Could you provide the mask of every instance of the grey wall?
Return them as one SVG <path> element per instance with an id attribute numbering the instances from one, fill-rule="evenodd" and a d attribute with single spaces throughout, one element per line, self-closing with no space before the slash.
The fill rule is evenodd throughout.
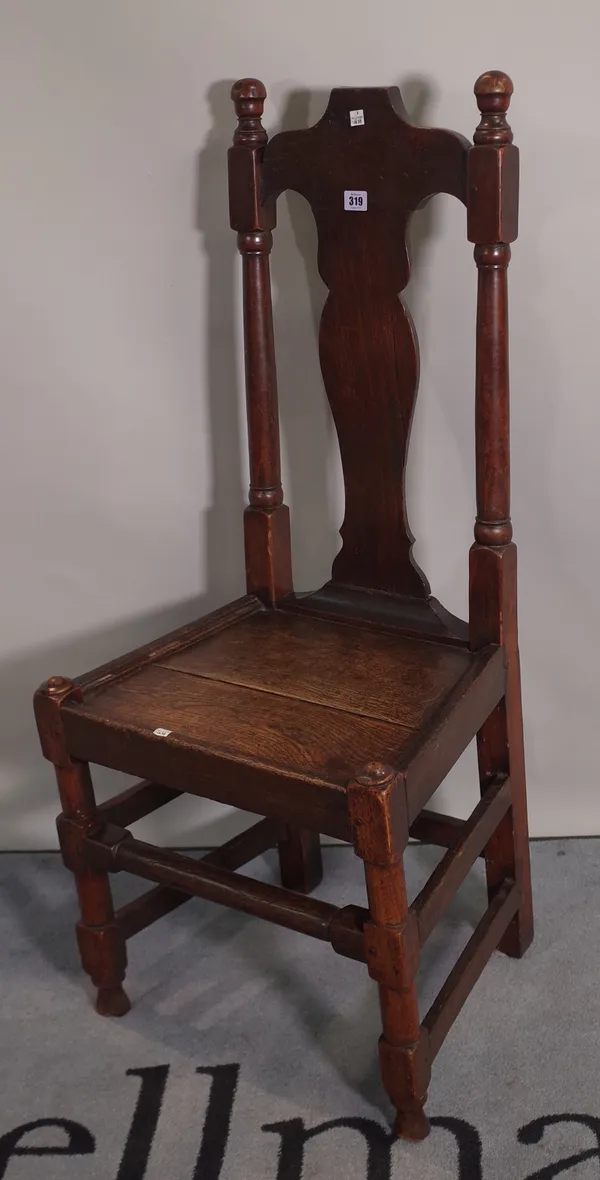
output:
<path id="1" fill-rule="evenodd" d="M 40 759 L 30 708 L 31 691 L 50 674 L 77 674 L 242 592 L 241 519 L 246 480 L 240 362 L 238 269 L 226 209 L 225 154 L 234 127 L 228 91 L 235 76 L 258 74 L 269 86 L 268 129 L 315 121 L 331 84 L 401 84 L 413 116 L 472 134 L 477 119 L 471 85 L 484 68 L 504 68 L 516 82 L 511 119 L 523 154 L 521 236 L 511 269 L 513 384 L 513 511 L 521 561 L 521 627 L 532 826 L 536 835 L 600 832 L 600 803 L 596 787 L 600 693 L 595 670 L 598 501 L 597 197 L 600 180 L 599 124 L 596 116 L 598 7 L 589 0 L 505 0 L 500 14 L 472 0 L 366 5 L 355 0 L 210 4 L 200 0 L 1 0 L 0 136 L 2 268 L 0 308 L 3 407 L 1 441 L 2 576 L 0 743 L 1 843 L 8 848 L 54 845 L 55 791 L 50 767 Z M 465 611 L 467 559 L 473 520 L 473 337 L 475 274 L 461 206 L 441 197 L 416 221 L 414 279 L 409 296 L 422 340 L 423 372 L 409 470 L 411 521 L 434 591 L 452 610 Z M 338 457 L 319 377 L 313 329 L 324 294 L 312 261 L 313 232 L 300 198 L 283 205 L 273 265 L 287 490 L 294 512 L 294 551 L 298 588 L 307 589 L 326 578 L 342 514 Z M 143 831 L 182 843 L 209 842 L 231 829 L 231 818 L 218 806 L 190 801 L 146 822 Z M 465 814 L 475 797 L 474 763 L 470 753 L 442 794 L 442 802 Z M 102 794 L 119 780 L 104 773 Z"/>

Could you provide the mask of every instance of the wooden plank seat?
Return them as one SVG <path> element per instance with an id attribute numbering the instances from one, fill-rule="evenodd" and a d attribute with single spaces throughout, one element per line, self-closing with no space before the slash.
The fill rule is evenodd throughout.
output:
<path id="1" fill-rule="evenodd" d="M 163 655 L 160 643 L 112 673 L 101 671 L 73 684 L 80 690 L 63 703 L 62 717 L 71 756 L 117 768 L 131 774 L 159 778 L 171 788 L 196 793 L 294 823 L 300 821 L 328 835 L 351 839 L 346 788 L 365 764 L 379 760 L 403 769 L 407 776 L 409 823 L 414 818 L 504 693 L 505 671 L 503 649 L 492 645 L 480 652 L 288 612 L 267 610 L 258 598 L 248 597 L 200 623 L 194 640 L 184 627 L 179 648 L 170 639 Z M 448 731 L 447 716 L 460 708 L 466 718 L 461 730 Z M 431 749 L 435 747 L 435 772 L 420 777 L 419 769 Z"/>
<path id="2" fill-rule="evenodd" d="M 54 676 L 35 693 L 35 710 L 43 753 L 55 766 L 62 810 L 57 823 L 63 860 L 75 876 L 81 914 L 77 935 L 82 963 L 97 988 L 97 1011 L 121 1017 L 130 1007 L 124 988 L 127 940 L 192 897 L 206 898 L 328 942 L 336 952 L 364 963 L 379 989 L 383 1033 L 379 1047 L 382 1081 L 396 1112 L 395 1133 L 416 1140 L 429 1133 L 425 1105 L 433 1058 L 494 949 L 518 957 L 527 949 L 533 935 L 516 606 L 516 555 L 510 520 L 508 401 L 507 269 L 517 229 L 518 155 L 506 117 L 513 85 L 504 73 L 489 72 L 474 87 L 481 116 L 472 144 L 456 133 L 412 126 L 395 88 L 334 89 L 323 117 L 314 127 L 280 133 L 269 142 L 261 121 L 266 90 L 258 80 L 244 79 L 232 88 L 238 124 L 230 154 L 230 218 L 242 257 L 250 490 L 244 521 L 247 593 L 242 599 L 73 681 Z M 399 294 L 409 281 L 407 229 L 411 215 L 437 192 L 449 193 L 467 205 L 467 238 L 474 243 L 478 275 L 475 414 L 477 518 L 469 562 L 469 620 L 463 623 L 439 605 L 414 559 L 404 491 L 408 439 L 417 390 L 418 358 L 414 328 Z M 319 270 L 328 290 L 318 337 L 321 369 L 340 444 L 345 492 L 342 544 L 326 586 L 302 597 L 294 593 L 288 508 L 283 504 L 269 266 L 277 197 L 288 188 L 306 197 L 317 224 Z M 129 826 L 186 792 L 220 801 L 263 817 L 248 830 L 200 859 L 134 839 Z M 426 1016 L 420 1019 L 416 981 L 421 949 L 479 856 L 485 861 L 489 905 Z M 322 879 L 320 833 L 349 841 L 364 864 L 367 905 L 339 907 L 309 895 Z M 473 737 L 478 741 L 479 798 L 466 822 L 427 810 L 427 802 Z M 438 844 L 446 851 L 419 895 L 408 904 L 403 857 L 411 838 Z M 142 780 L 100 805 L 96 803 L 89 764 L 112 767 Z M 127 871 L 152 883 L 146 894 L 114 911 L 109 875 Z M 257 881 L 239 870 L 270 847 L 278 850 L 281 885 Z"/>

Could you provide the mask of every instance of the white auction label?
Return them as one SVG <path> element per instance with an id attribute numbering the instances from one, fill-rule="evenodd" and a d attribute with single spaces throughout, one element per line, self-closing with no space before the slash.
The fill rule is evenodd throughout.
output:
<path id="1" fill-rule="evenodd" d="M 367 191 L 348 190 L 350 191 L 344 191 L 344 209 L 347 211 L 367 211 Z"/>
<path id="2" fill-rule="evenodd" d="M 153 731 L 156 736 L 165 737 L 169 735 L 172 731 L 168 729 L 162 728 L 158 728 Z"/>
<path id="3" fill-rule="evenodd" d="M 361 109 L 357 109 L 349 112 L 350 120 L 350 125 L 355 126 L 364 125 L 365 121 L 364 116 L 364 111 Z"/>

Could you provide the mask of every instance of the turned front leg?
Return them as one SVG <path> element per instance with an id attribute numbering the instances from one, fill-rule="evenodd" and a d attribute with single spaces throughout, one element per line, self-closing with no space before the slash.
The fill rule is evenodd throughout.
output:
<path id="1" fill-rule="evenodd" d="M 410 1140 L 421 1140 L 429 1134 L 429 1123 L 424 1111 L 430 1075 L 430 1065 L 426 1037 L 420 1026 L 417 993 L 415 982 L 419 959 L 419 940 L 416 918 L 407 901 L 403 856 L 408 840 L 405 785 L 392 768 L 381 763 L 370 763 L 351 784 L 348 791 L 350 816 L 356 854 L 364 861 L 370 918 L 365 927 L 365 950 L 369 975 L 378 982 L 383 1031 L 379 1044 L 381 1074 L 384 1087 L 396 1110 L 395 1135 Z"/>
<path id="2" fill-rule="evenodd" d="M 86 833 L 94 824 L 95 801 L 88 763 L 69 760 L 68 765 L 54 766 L 64 813 L 57 822 L 63 862 L 74 874 L 82 919 L 76 925 L 77 942 L 83 967 L 97 990 L 96 1009 L 101 1016 L 123 1016 L 129 1011 L 130 1003 L 122 985 L 125 978 L 127 962 L 125 938 L 115 919 L 110 882 L 106 872 L 97 870 L 85 862 L 81 845 Z M 78 809 L 77 814 L 72 813 L 74 804 Z"/>
<path id="3" fill-rule="evenodd" d="M 101 1015 L 122 1016 L 129 1010 L 130 1004 L 123 987 L 127 962 L 125 938 L 115 919 L 109 878 L 106 872 L 97 870 L 87 863 L 83 848 L 84 839 L 88 831 L 100 822 L 88 763 L 72 759 L 68 750 L 61 717 L 61 705 L 70 699 L 80 699 L 80 689 L 64 677 L 53 677 L 35 695 L 35 710 L 43 753 L 54 765 L 62 808 L 57 824 L 63 861 L 74 874 L 81 914 L 76 930 L 82 965 L 97 989 L 96 1009 Z"/>

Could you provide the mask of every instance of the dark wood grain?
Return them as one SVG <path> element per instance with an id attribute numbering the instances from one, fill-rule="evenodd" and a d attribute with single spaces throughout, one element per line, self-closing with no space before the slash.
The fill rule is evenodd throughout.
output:
<path id="1" fill-rule="evenodd" d="M 425 809 L 419 813 L 415 820 L 410 824 L 410 835 L 412 839 L 420 843 L 436 845 L 447 848 L 453 847 L 461 835 L 464 827 L 464 821 L 457 818 Z"/>
<path id="2" fill-rule="evenodd" d="M 478 271 L 476 346 L 476 472 L 477 516 L 474 539 L 481 544 L 501 545 L 510 542 L 512 535 L 510 516 L 509 397 L 508 312 L 507 270 L 511 255 L 509 243 L 517 237 L 518 179 L 518 152 L 512 143 L 512 132 L 506 120 L 513 85 L 506 75 L 490 73 L 480 77 L 475 89 L 482 118 L 474 137 L 475 143 L 469 154 L 468 237 L 476 243 L 474 253 Z"/>
<path id="3" fill-rule="evenodd" d="M 477 517 L 474 537 L 482 544 L 502 545 L 511 541 L 510 502 L 508 363 L 508 307 L 507 270 L 510 259 L 510 245 L 499 244 L 475 246 L 475 255 L 478 271 L 476 375 L 476 471 Z"/>
<path id="4" fill-rule="evenodd" d="M 512 808 L 489 841 L 486 864 L 489 892 L 493 895 L 504 877 L 511 876 L 518 882 L 520 894 L 519 908 L 501 944 L 501 950 L 513 957 L 522 957 L 533 939 L 533 914 L 528 826 L 517 612 L 517 552 L 515 544 L 497 548 L 473 545 L 470 556 L 470 588 L 472 644 L 474 649 L 491 636 L 502 644 L 507 660 L 507 680 L 505 697 L 482 724 L 477 740 L 481 790 L 485 791 L 490 778 L 497 774 L 510 774 Z"/>
<path id="5" fill-rule="evenodd" d="M 174 885 L 181 890 L 195 896 L 222 904 L 325 941 L 330 941 L 330 925 L 339 913 L 337 906 L 237 874 L 212 863 L 207 859 L 199 861 L 169 850 L 160 850 L 144 842 L 129 838 L 121 838 L 115 847 L 111 846 L 114 835 L 103 828 L 86 837 L 90 858 L 101 870 L 118 869 L 128 870 L 145 879 Z M 351 957 L 357 958 L 362 940 L 362 930 L 357 928 Z M 346 943 L 350 940 L 350 931 L 346 930 Z"/>
<path id="6" fill-rule="evenodd" d="M 468 624 L 450 613 L 432 595 L 425 599 L 363 590 L 328 582 L 316 592 L 300 595 L 290 595 L 280 603 L 280 609 L 310 615 L 316 618 L 328 617 L 340 622 L 357 623 L 364 627 L 373 627 L 379 630 L 403 634 L 413 638 L 419 638 L 468 647 Z"/>
<path id="7" fill-rule="evenodd" d="M 506 697 L 483 723 L 477 739 L 481 789 L 484 793 L 491 778 L 499 773 L 510 775 L 512 807 L 490 839 L 486 859 L 489 896 L 494 896 L 501 881 L 510 875 L 518 882 L 519 907 L 501 942 L 501 949 L 516 958 L 524 953 L 533 938 L 533 925 L 517 617 L 517 558 L 510 517 L 509 351 L 507 269 L 510 258 L 510 244 L 517 236 L 518 180 L 518 154 L 506 116 L 513 90 L 511 79 L 497 72 L 490 72 L 479 77 L 475 88 L 481 119 L 469 157 L 468 235 L 475 245 L 478 280 L 476 344 L 476 473 L 477 515 L 475 525 L 475 542 L 470 555 L 470 643 L 474 650 L 489 642 L 502 644 L 507 660 Z"/>
<path id="8" fill-rule="evenodd" d="M 73 750 L 87 750 L 91 761 L 103 766 L 118 767 L 125 773 L 145 777 L 152 773 L 170 782 L 180 791 L 281 820 L 284 824 L 305 828 L 344 840 L 350 839 L 345 787 L 330 781 L 326 783 L 307 777 L 306 768 L 300 773 L 270 770 L 262 761 L 255 764 L 244 760 L 242 751 L 236 758 L 232 743 L 227 750 L 215 751 L 175 734 L 167 740 L 155 737 L 151 730 L 123 726 L 98 714 L 81 712 L 69 714 L 64 714 Z"/>
<path id="9" fill-rule="evenodd" d="M 276 696 L 234 684 L 215 681 L 152 665 L 136 676 L 122 681 L 64 713 L 66 730 L 72 742 L 76 740 L 78 718 L 85 718 L 141 734 L 151 742 L 159 759 L 161 748 L 175 748 L 178 743 L 194 747 L 199 757 L 202 750 L 229 758 L 239 764 L 269 769 L 324 784 L 330 783 L 345 787 L 357 768 L 378 754 L 395 760 L 410 735 L 404 727 L 332 708 L 327 708 L 287 696 Z M 157 727 L 171 731 L 168 737 L 154 735 Z"/>
<path id="10" fill-rule="evenodd" d="M 261 123 L 266 90 L 258 79 L 243 79 L 234 85 L 231 93 L 238 119 L 233 145 L 228 154 L 231 227 L 237 231 L 238 247 L 242 257 L 242 274 L 246 394 L 250 471 L 249 503 L 244 518 L 247 590 L 272 605 L 291 591 L 292 583 L 289 511 L 283 503 L 281 476 L 277 382 L 275 360 L 269 256 L 273 242 L 271 231 L 275 223 L 274 203 L 262 204 L 262 158 L 267 135 Z"/>
<path id="11" fill-rule="evenodd" d="M 171 632 L 157 640 L 142 646 L 75 679 L 73 684 L 76 691 L 88 693 L 134 673 L 148 664 L 166 657 L 206 637 L 232 625 L 239 620 L 261 611 L 264 607 L 258 598 L 251 595 L 247 595 Z"/>
<path id="12" fill-rule="evenodd" d="M 87 762 L 70 759 L 68 764 L 55 767 L 64 817 L 72 822 L 78 842 L 69 848 L 61 839 L 61 849 L 65 862 L 74 872 L 81 915 L 76 927 L 77 942 L 83 968 L 90 977 L 97 991 L 96 1010 L 101 1015 L 121 1017 L 128 1012 L 130 1004 L 123 987 L 127 963 L 125 940 L 116 922 L 110 886 L 106 871 L 85 862 L 82 846 L 88 831 L 97 822 L 94 792 Z M 59 837 L 63 834 L 58 825 Z"/>
<path id="13" fill-rule="evenodd" d="M 322 119 L 311 129 L 283 132 L 269 142 L 262 121 L 266 90 L 257 79 L 243 79 L 231 90 L 238 122 L 229 156 L 230 217 L 241 252 L 250 488 L 244 520 L 247 596 L 73 681 L 53 676 L 35 694 L 34 707 L 43 754 L 55 767 L 63 811 L 57 822 L 64 864 L 74 873 L 81 914 L 77 935 L 83 966 L 96 986 L 98 1012 L 123 1016 L 130 1004 L 123 990 L 127 939 L 196 895 L 327 941 L 337 953 L 365 962 L 379 989 L 382 1023 L 380 1062 L 383 1084 L 395 1108 L 395 1134 L 415 1140 L 429 1133 L 425 1105 L 433 1058 L 494 949 L 521 956 L 533 934 L 517 621 L 517 569 L 510 517 L 509 377 L 507 269 L 518 226 L 518 155 L 506 117 L 513 86 L 506 74 L 490 70 L 474 84 L 480 117 L 473 144 L 450 132 L 413 127 L 395 89 L 334 89 Z M 477 515 L 470 553 L 469 625 L 444 610 L 413 560 L 404 489 L 408 442 L 418 383 L 418 349 L 412 322 L 400 296 L 409 279 L 408 228 L 413 212 L 436 192 L 447 192 L 467 205 L 467 238 L 474 243 L 478 271 L 475 414 Z M 320 326 L 321 367 L 340 442 L 346 498 L 341 547 L 326 585 L 304 596 L 292 591 L 289 512 L 283 501 L 270 272 L 277 196 L 289 187 L 307 199 L 317 224 L 319 269 L 329 291 Z M 184 792 L 213 799 L 265 817 L 254 827 L 200 861 L 135 840 L 126 827 Z M 489 906 L 425 1019 L 420 1022 L 416 983 L 421 948 L 479 856 L 485 859 Z M 321 880 L 320 833 L 349 840 L 363 862 L 369 907 L 338 907 L 306 896 Z M 481 799 L 466 822 L 424 808 L 466 746 L 477 738 Z M 404 857 L 410 837 L 448 849 L 412 906 L 407 901 Z M 97 807 L 89 767 L 91 761 L 143 779 Z M 238 875 L 237 869 L 266 848 L 277 848 L 283 888 Z M 156 885 L 115 913 L 108 874 L 124 870 Z M 362 193 L 363 203 L 345 206 L 344 193 Z M 359 110 L 363 120 L 351 126 L 350 112 Z"/>
<path id="14" fill-rule="evenodd" d="M 180 907 L 191 899 L 191 895 L 171 886 L 156 886 L 116 910 L 115 916 L 118 927 L 123 936 L 127 940 L 133 937 L 147 927 Z"/>
<path id="15" fill-rule="evenodd" d="M 181 792 L 170 787 L 147 781 L 135 784 L 97 806 L 97 811 L 105 822 L 111 822 L 126 827 L 181 796 Z"/>
<path id="16" fill-rule="evenodd" d="M 130 938 L 160 918 L 178 908 L 193 896 L 167 885 L 159 885 L 123 906 L 115 914 L 116 921 L 125 938 Z M 279 826 L 272 820 L 264 819 L 255 824 L 220 847 L 212 850 L 201 859 L 205 862 L 232 871 L 236 870 L 274 846 L 279 837 Z"/>
<path id="17" fill-rule="evenodd" d="M 469 150 L 467 165 L 467 238 L 473 243 L 512 243 L 518 235 L 519 153 L 513 142 L 513 134 L 506 117 L 513 91 L 512 81 L 507 75 L 497 71 L 489 71 L 479 77 L 475 85 L 475 93 L 481 116 L 480 123 L 474 134 L 474 146 Z"/>
<path id="18" fill-rule="evenodd" d="M 286 189 L 294 189 L 309 201 L 318 228 L 318 269 L 329 290 L 320 328 L 320 356 L 324 382 L 336 425 L 343 464 L 346 504 L 342 530 L 343 547 L 333 566 L 334 582 L 424 597 L 428 594 L 427 582 L 411 557 L 413 539 L 406 516 L 404 481 L 407 449 L 418 380 L 418 354 L 412 319 L 398 296 L 409 280 L 407 229 L 411 214 L 434 193 L 447 192 L 466 202 L 467 141 L 451 132 L 413 127 L 396 88 L 333 89 L 324 117 L 312 128 L 277 134 L 264 149 L 261 163 L 264 205 Z M 359 190 L 367 193 L 367 208 L 356 212 L 344 209 L 344 191 Z M 363 110 L 364 125 L 350 126 L 350 110 Z"/>
<path id="19" fill-rule="evenodd" d="M 499 647 L 491 646 L 480 650 L 480 663 L 471 665 L 465 674 L 431 717 L 426 727 L 414 735 L 403 751 L 396 767 L 405 774 L 409 809 L 409 823 L 413 822 L 472 739 L 474 726 L 477 731 L 503 695 L 506 685 L 506 671 L 504 650 Z"/>
<path id="20" fill-rule="evenodd" d="M 405 784 L 384 763 L 370 763 L 349 787 L 349 804 L 356 852 L 364 861 L 370 919 L 365 926 L 365 949 L 369 974 L 378 982 L 383 1029 L 379 1047 L 383 1084 L 397 1112 L 394 1130 L 397 1135 L 410 1140 L 424 1139 L 429 1132 L 429 1123 L 424 1111 L 430 1074 L 427 1046 L 421 1036 L 416 979 L 419 960 L 419 937 L 416 916 L 408 906 L 403 856 L 408 839 Z"/>
<path id="21" fill-rule="evenodd" d="M 506 881 L 497 892 L 444 985 L 424 1018 L 423 1026 L 429 1035 L 429 1050 L 431 1061 L 435 1057 L 444 1039 L 493 952 L 499 944 L 519 905 L 518 889 L 514 882 Z"/>
<path id="22" fill-rule="evenodd" d="M 502 648 L 489 648 L 475 654 L 443 645 L 416 643 L 368 631 L 355 633 L 365 638 L 370 656 L 359 656 L 350 627 L 335 627 L 335 642 L 341 644 L 345 659 L 336 658 L 330 668 L 370 667 L 371 679 L 364 673 L 357 683 L 331 676 L 311 629 L 330 631 L 331 623 L 265 615 L 274 634 L 294 634 L 297 626 L 310 641 L 307 658 L 299 662 L 315 693 L 312 701 L 296 666 L 294 685 L 282 674 L 279 692 L 275 692 L 267 644 L 250 645 L 250 660 L 244 664 L 249 645 L 240 640 L 240 669 L 254 670 L 255 685 L 222 681 L 154 663 L 122 680 L 108 683 L 62 711 L 72 752 L 141 776 L 152 772 L 178 790 L 185 790 L 293 822 L 304 819 L 300 826 L 345 838 L 348 830 L 344 790 L 362 764 L 381 758 L 402 767 L 412 788 L 409 803 L 412 820 L 504 692 L 505 674 Z M 411 721 L 411 727 L 384 719 L 392 714 L 390 686 L 394 687 L 398 715 Z M 402 660 L 402 652 L 422 649 L 423 665 Z M 380 672 L 382 702 L 378 704 L 372 688 L 373 670 Z M 232 645 L 225 644 L 226 667 L 232 668 Z M 369 698 L 384 720 L 369 714 Z M 280 666 L 293 665 L 293 657 L 284 655 Z M 361 715 L 358 709 L 361 692 L 367 697 Z M 431 724 L 418 727 L 427 709 Z M 154 734 L 157 728 L 171 731 L 165 738 Z M 238 623 L 232 628 L 231 637 L 245 624 Z"/>
<path id="23" fill-rule="evenodd" d="M 321 883 L 323 876 L 323 863 L 319 833 L 306 828 L 298 829 L 287 827 L 278 844 L 278 853 L 282 886 L 298 892 L 309 894 Z"/>
<path id="24" fill-rule="evenodd" d="M 447 852 L 411 906 L 417 917 L 420 942 L 424 943 L 442 917 L 453 896 L 461 885 L 475 861 L 480 855 L 510 807 L 511 800 L 510 785 L 508 779 L 498 779 L 490 782 L 478 805 L 464 825 L 459 838 Z"/>
<path id="25" fill-rule="evenodd" d="M 188 674 L 239 685 L 334 708 L 419 730 L 473 663 L 473 654 L 460 648 L 408 639 L 373 630 L 279 612 L 265 612 L 183 652 L 161 661 L 161 665 Z"/>
<path id="26" fill-rule="evenodd" d="M 242 274 L 245 370 L 250 476 L 249 503 L 244 514 L 246 581 L 248 591 L 272 606 L 293 592 L 289 510 L 282 500 L 278 402 L 269 257 L 273 242 L 271 230 L 275 224 L 275 204 L 262 204 L 262 154 L 268 137 L 261 123 L 266 90 L 258 79 L 244 79 L 233 86 L 231 95 L 239 121 L 228 157 L 231 226 L 238 231 L 237 241 L 242 260 Z M 307 829 L 288 830 L 279 849 L 282 882 L 308 891 L 318 883 L 322 874 L 318 835 Z"/>

